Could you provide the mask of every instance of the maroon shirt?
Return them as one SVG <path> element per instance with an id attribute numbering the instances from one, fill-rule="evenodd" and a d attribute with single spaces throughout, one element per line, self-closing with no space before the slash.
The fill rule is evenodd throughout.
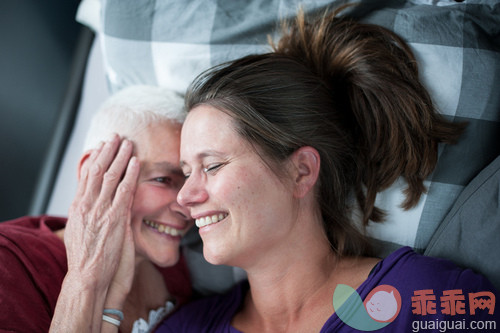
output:
<path id="1" fill-rule="evenodd" d="M 62 282 L 67 271 L 66 251 L 62 241 L 53 232 L 65 227 L 66 219 L 57 217 L 45 216 L 38 217 L 23 217 L 13 220 L 0 223 L 0 331 L 29 332 L 48 332 Z M 168 289 L 180 304 L 187 302 L 191 295 L 191 285 L 187 268 L 185 262 L 182 258 L 177 265 L 167 268 L 158 268 L 163 274 Z"/>

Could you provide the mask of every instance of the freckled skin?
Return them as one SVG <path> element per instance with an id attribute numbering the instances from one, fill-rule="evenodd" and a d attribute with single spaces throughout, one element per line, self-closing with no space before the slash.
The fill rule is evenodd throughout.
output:
<path id="1" fill-rule="evenodd" d="M 189 176 L 178 197 L 179 202 L 189 208 L 193 217 L 207 212 L 228 213 L 227 217 L 222 221 L 200 229 L 200 234 L 203 240 L 205 258 L 212 263 L 249 267 L 265 253 L 267 259 L 272 260 L 274 251 L 279 246 L 287 243 L 284 239 L 293 227 L 294 216 L 291 190 L 272 172 L 248 143 L 236 133 L 230 116 L 210 106 L 202 105 L 190 111 L 182 129 L 181 142 L 181 162 L 185 174 Z M 203 169 L 218 163 L 223 165 L 214 172 L 204 172 Z"/>

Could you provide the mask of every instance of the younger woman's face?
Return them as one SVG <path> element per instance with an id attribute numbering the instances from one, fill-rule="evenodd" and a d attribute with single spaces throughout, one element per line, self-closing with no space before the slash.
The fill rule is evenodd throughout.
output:
<path id="1" fill-rule="evenodd" d="M 181 140 L 181 168 L 187 178 L 185 183 L 178 195 L 178 202 L 188 208 L 197 225 L 204 244 L 204 256 L 210 263 L 231 265 L 248 268 L 256 263 L 264 256 L 271 258 L 274 250 L 283 245 L 283 240 L 293 227 L 292 196 L 290 188 L 272 172 L 247 141 L 237 134 L 231 116 L 211 106 L 201 105 L 190 111 L 182 129 Z"/>

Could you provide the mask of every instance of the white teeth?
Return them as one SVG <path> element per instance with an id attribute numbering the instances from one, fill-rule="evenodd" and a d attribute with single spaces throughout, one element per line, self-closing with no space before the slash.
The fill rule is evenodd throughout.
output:
<path id="1" fill-rule="evenodd" d="M 219 215 L 215 215 L 203 217 L 196 219 L 195 222 L 196 226 L 200 228 L 207 225 L 211 224 L 216 223 L 225 218 L 228 215 L 225 213 L 220 213 Z"/>
<path id="2" fill-rule="evenodd" d="M 143 220 L 145 224 L 154 228 L 158 230 L 158 232 L 173 236 L 177 236 L 181 235 L 182 231 L 183 230 L 176 229 L 172 227 L 157 223 L 152 221 L 147 220 Z"/>

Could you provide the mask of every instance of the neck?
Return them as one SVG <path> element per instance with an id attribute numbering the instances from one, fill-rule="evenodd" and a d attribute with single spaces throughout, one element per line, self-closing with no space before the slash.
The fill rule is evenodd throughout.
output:
<path id="1" fill-rule="evenodd" d="M 311 223 L 299 223 L 296 231 L 287 239 L 281 241 L 270 250 L 257 257 L 251 264 L 244 268 L 247 272 L 250 286 L 250 290 L 246 297 L 242 308 L 233 319 L 233 326 L 243 331 L 275 332 L 296 331 L 320 331 L 323 325 L 333 313 L 332 298 L 336 285 L 340 283 L 349 285 L 354 288 L 358 288 L 366 279 L 371 269 L 379 259 L 372 258 L 357 258 L 339 257 L 334 254 L 323 231 L 322 223 L 309 216 Z"/>
<path id="2" fill-rule="evenodd" d="M 331 303 L 331 296 L 332 285 L 339 260 L 333 253 L 319 221 L 315 221 L 311 223 L 298 223 L 295 231 L 285 240 L 280 241 L 279 245 L 269 249 L 250 265 L 244 268 L 247 272 L 250 285 L 250 291 L 246 297 L 243 309 L 235 317 L 232 323 L 235 327 L 244 331 L 282 331 L 294 327 L 300 327 L 299 323 L 310 322 L 304 318 L 314 313 L 316 323 L 324 323 L 334 310 L 325 305 Z M 247 323 L 260 323 L 261 327 L 249 327 Z"/>

